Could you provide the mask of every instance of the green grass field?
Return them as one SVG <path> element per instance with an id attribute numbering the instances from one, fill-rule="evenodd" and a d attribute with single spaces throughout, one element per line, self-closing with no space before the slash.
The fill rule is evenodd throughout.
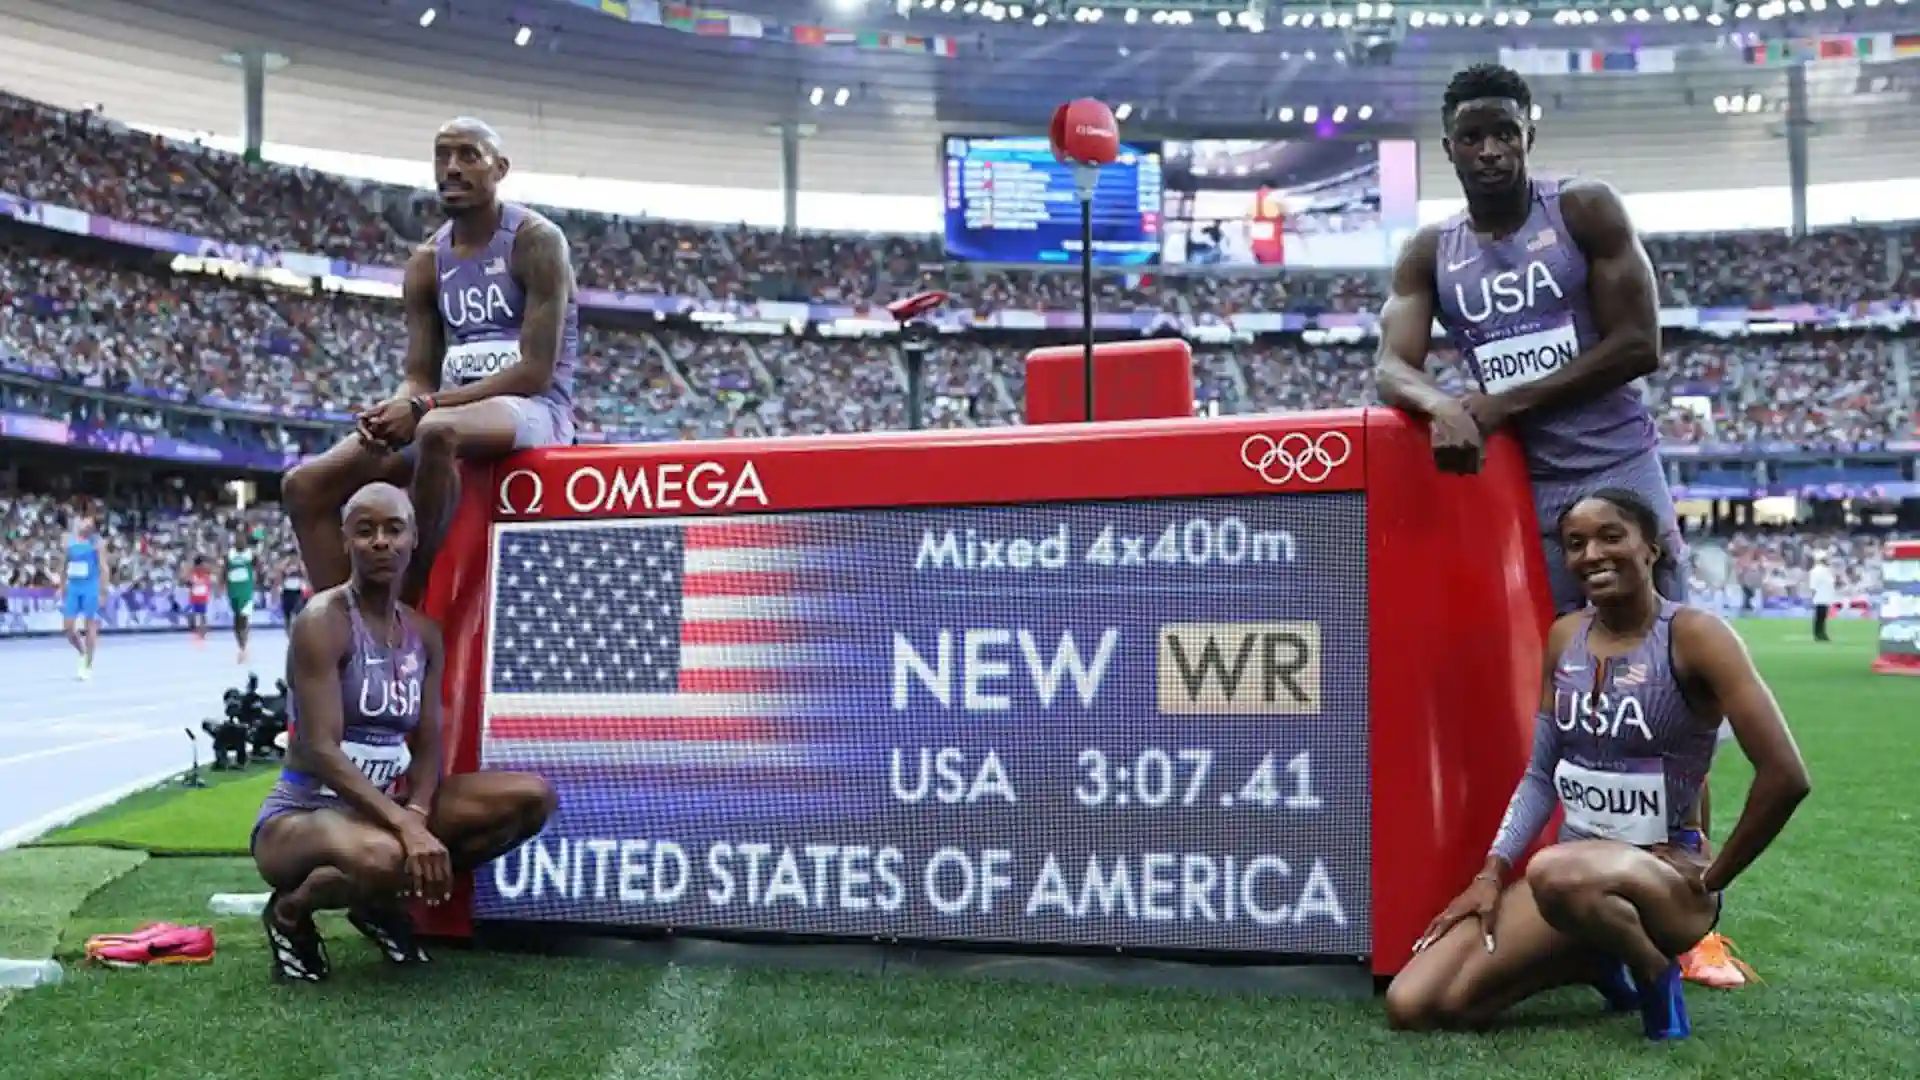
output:
<path id="1" fill-rule="evenodd" d="M 1482 1036 L 1398 1036 L 1385 1031 L 1377 1004 L 888 976 L 674 968 L 441 951 L 431 971 L 393 972 L 339 920 L 322 920 L 332 944 L 336 978 L 325 986 L 282 988 L 268 982 L 264 950 L 252 920 L 215 920 L 221 954 L 209 968 L 116 972 L 75 969 L 63 984 L 15 996 L 0 1020 L 0 1079 L 77 1080 L 484 1078 L 571 1080 L 668 1077 L 683 1080 L 1108 1080 L 1337 1077 L 1387 1080 L 1700 1077 L 1891 1078 L 1920 1076 L 1920 847 L 1902 791 L 1915 774 L 1920 681 L 1869 676 L 1872 625 L 1840 623 L 1838 645 L 1815 646 L 1800 623 L 1749 622 L 1741 627 L 1783 702 L 1814 776 L 1815 792 L 1779 844 L 1736 886 L 1723 927 L 1767 981 L 1736 993 L 1691 992 L 1697 1037 L 1681 1045 L 1645 1045 L 1633 1019 L 1601 1016 L 1591 991 L 1567 991 L 1528 1005 L 1504 1031 Z M 161 918 L 204 921 L 210 892 L 260 889 L 247 861 L 231 858 L 152 859 L 118 853 L 124 874 L 91 894 L 63 923 L 58 952 L 71 960 L 87 935 Z M 70 861 L 40 875 L 97 886 L 107 864 L 72 865 L 95 848 L 52 847 L 13 853 L 0 863 L 0 887 L 17 887 L 37 859 Z M 1714 776 L 1720 832 L 1730 827 L 1749 775 L 1735 753 Z M 157 848 L 207 847 L 155 831 L 159 806 L 130 813 Z M 16 908 L 0 896 L 0 941 L 22 940 Z M 125 841 L 109 814 L 83 835 Z M 42 926 L 73 903 L 27 905 Z"/>

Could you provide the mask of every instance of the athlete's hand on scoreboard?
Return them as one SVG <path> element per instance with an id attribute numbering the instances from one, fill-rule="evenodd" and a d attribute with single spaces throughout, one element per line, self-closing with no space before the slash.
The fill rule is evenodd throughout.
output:
<path id="1" fill-rule="evenodd" d="M 1462 475 L 1471 475 L 1479 472 L 1484 446 L 1482 432 L 1476 419 L 1463 404 L 1455 403 L 1435 411 L 1431 416 L 1430 431 L 1435 464 L 1441 471 Z"/>
<path id="2" fill-rule="evenodd" d="M 450 854 L 442 842 L 430 832 L 424 821 L 408 820 L 401 825 L 399 836 L 403 848 L 410 895 L 424 900 L 430 905 L 436 905 L 450 898 L 452 885 Z"/>
<path id="3" fill-rule="evenodd" d="M 1505 426 L 1513 416 L 1505 398 L 1479 393 L 1468 393 L 1461 398 L 1461 405 L 1474 421 L 1482 435 L 1489 435 Z"/>
<path id="4" fill-rule="evenodd" d="M 1502 895 L 1501 884 L 1487 876 L 1477 876 L 1468 888 L 1452 901 L 1444 911 L 1432 921 L 1413 947 L 1415 953 L 1421 952 L 1445 936 L 1456 924 L 1470 917 L 1476 919 L 1487 951 L 1494 952 L 1493 930 Z"/>

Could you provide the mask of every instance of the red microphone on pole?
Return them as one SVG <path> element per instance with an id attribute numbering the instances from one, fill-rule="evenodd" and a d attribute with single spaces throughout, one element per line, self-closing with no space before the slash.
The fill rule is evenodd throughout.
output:
<path id="1" fill-rule="evenodd" d="M 1073 165 L 1076 192 L 1081 208 L 1081 261 L 1083 298 L 1085 419 L 1094 420 L 1094 343 L 1092 270 L 1093 264 L 1092 202 L 1097 185 L 1099 167 L 1114 162 L 1119 151 L 1118 124 L 1110 107 L 1097 100 L 1083 97 L 1056 108 L 1050 127 L 1050 144 L 1056 159 Z"/>

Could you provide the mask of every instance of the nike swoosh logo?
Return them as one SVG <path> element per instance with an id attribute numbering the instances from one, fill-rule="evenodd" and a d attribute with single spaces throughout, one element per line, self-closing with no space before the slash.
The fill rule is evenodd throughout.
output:
<path id="1" fill-rule="evenodd" d="M 1446 267 L 1449 272 L 1456 272 L 1478 261 L 1478 256 L 1475 257 L 1456 263 L 1449 261 Z"/>
<path id="2" fill-rule="evenodd" d="M 440 280 L 444 282 L 448 280 L 460 271 L 458 267 L 440 273 Z"/>

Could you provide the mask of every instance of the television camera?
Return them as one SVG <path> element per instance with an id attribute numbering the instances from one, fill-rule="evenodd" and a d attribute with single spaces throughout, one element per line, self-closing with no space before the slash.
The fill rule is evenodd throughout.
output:
<path id="1" fill-rule="evenodd" d="M 249 675 L 245 687 L 229 689 L 223 695 L 224 717 L 202 721 L 202 729 L 212 738 L 213 758 L 212 768 L 217 771 L 243 768 L 250 758 L 283 758 L 287 725 L 288 686 L 284 679 L 276 680 L 274 694 L 261 694 L 258 675 Z"/>

